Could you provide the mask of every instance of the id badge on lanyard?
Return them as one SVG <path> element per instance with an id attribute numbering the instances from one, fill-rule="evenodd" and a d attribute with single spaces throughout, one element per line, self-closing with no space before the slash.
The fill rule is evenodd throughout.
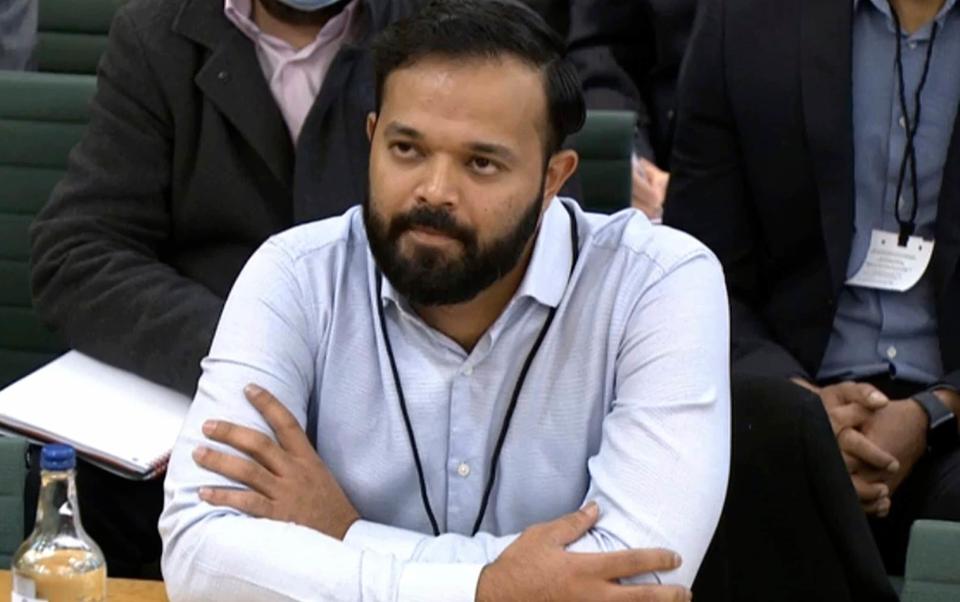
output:
<path id="1" fill-rule="evenodd" d="M 859 269 L 846 283 L 848 285 L 888 291 L 904 292 L 911 289 L 921 278 L 925 272 L 931 259 L 935 242 L 925 240 L 919 236 L 910 236 L 902 247 L 899 233 L 873 229 L 866 259 Z"/>
<path id="2" fill-rule="evenodd" d="M 914 234 L 919 206 L 919 197 L 917 179 L 917 159 L 914 145 L 921 112 L 921 93 L 926 82 L 938 29 L 937 21 L 933 24 L 922 75 L 916 91 L 913 119 L 909 115 L 906 99 L 902 60 L 901 35 L 902 30 L 897 12 L 891 4 L 891 11 L 896 27 L 896 70 L 899 80 L 899 104 L 906 124 L 907 140 L 900 168 L 895 199 L 895 215 L 900 228 L 899 233 L 876 229 L 872 231 L 868 252 L 865 261 L 853 276 L 846 281 L 846 285 L 889 291 L 904 292 L 909 290 L 919 282 L 930 263 L 935 243 Z M 900 216 L 904 201 L 902 194 L 908 168 L 911 176 L 913 202 L 908 217 Z"/>

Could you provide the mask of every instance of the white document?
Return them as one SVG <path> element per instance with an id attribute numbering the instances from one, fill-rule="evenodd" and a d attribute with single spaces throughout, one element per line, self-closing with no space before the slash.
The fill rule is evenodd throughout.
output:
<path id="1" fill-rule="evenodd" d="M 154 476 L 163 471 L 190 404 L 190 398 L 133 374 L 108 365 L 76 351 L 71 351 L 0 391 L 0 429 L 16 433 L 39 442 L 61 442 L 73 445 L 84 458 L 128 478 L 142 479 Z"/>
<path id="2" fill-rule="evenodd" d="M 935 242 L 923 240 L 920 236 L 911 236 L 906 246 L 899 246 L 899 234 L 880 230 L 873 230 L 866 259 L 854 276 L 847 280 L 846 285 L 889 291 L 904 292 L 915 286 L 925 272 L 931 259 Z"/>

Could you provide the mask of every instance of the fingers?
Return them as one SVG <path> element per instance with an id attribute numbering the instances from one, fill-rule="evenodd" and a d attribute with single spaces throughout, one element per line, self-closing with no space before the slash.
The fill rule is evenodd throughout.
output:
<path id="1" fill-rule="evenodd" d="M 264 418 L 275 434 L 282 448 L 296 455 L 313 454 L 315 453 L 302 427 L 293 414 L 278 400 L 268 391 L 252 383 L 243 388 L 245 396 Z"/>
<path id="2" fill-rule="evenodd" d="M 853 474 L 861 470 L 864 466 L 862 462 L 856 457 L 841 450 L 842 457 L 847 469 L 848 474 Z"/>
<path id="3" fill-rule="evenodd" d="M 891 499 L 888 497 L 883 497 L 870 503 L 860 504 L 867 515 L 883 518 L 889 515 L 891 504 Z"/>
<path id="4" fill-rule="evenodd" d="M 220 442 L 248 455 L 275 475 L 284 474 L 283 468 L 286 464 L 283 451 L 269 436 L 254 429 L 240 426 L 226 421 L 208 420 L 202 425 L 202 431 L 209 440 Z"/>
<path id="5" fill-rule="evenodd" d="M 872 385 L 866 383 L 844 382 L 837 385 L 835 385 L 842 401 L 846 403 L 855 403 L 863 407 L 868 410 L 875 411 L 884 407 L 889 403 L 889 398 Z"/>
<path id="6" fill-rule="evenodd" d="M 532 528 L 532 535 L 543 539 L 546 543 L 556 546 L 565 546 L 575 541 L 584 535 L 596 522 L 599 516 L 599 508 L 596 502 L 591 502 L 576 512 L 570 513 L 547 523 L 543 523 Z"/>
<path id="7" fill-rule="evenodd" d="M 889 488 L 884 482 L 869 482 L 857 475 L 853 475 L 852 481 L 860 501 L 862 505 L 874 503 L 889 497 Z"/>
<path id="8" fill-rule="evenodd" d="M 899 471 L 899 462 L 895 457 L 872 442 L 862 433 L 852 428 L 848 428 L 841 431 L 837 438 L 841 451 L 853 456 L 865 463 L 878 469 L 893 473 Z"/>
<path id="9" fill-rule="evenodd" d="M 682 562 L 681 557 L 675 552 L 665 549 L 631 549 L 621 551 L 601 553 L 572 553 L 578 563 L 582 566 L 591 574 L 610 580 L 621 579 L 654 572 L 665 572 L 674 570 L 680 567 Z"/>
<path id="10" fill-rule="evenodd" d="M 265 493 L 269 492 L 276 477 L 259 464 L 251 461 L 204 447 L 198 447 L 193 453 L 194 460 L 200 466 L 234 481 L 240 483 L 260 492 Z"/>
<path id="11" fill-rule="evenodd" d="M 837 405 L 827 408 L 827 412 L 832 426 L 836 435 L 847 428 L 851 428 L 855 429 L 861 427 L 873 415 L 872 411 L 857 403 L 849 403 L 842 405 Z"/>
<path id="12" fill-rule="evenodd" d="M 278 518 L 272 514 L 273 507 L 272 502 L 264 496 L 256 492 L 225 488 L 202 488 L 197 492 L 201 500 L 215 506 L 224 506 L 233 508 L 253 517 L 262 518 Z"/>
<path id="13" fill-rule="evenodd" d="M 671 585 L 637 585 L 627 586 L 611 584 L 601 599 L 607 602 L 688 602 L 692 600 L 692 593 L 687 589 L 681 586 Z"/>
<path id="14" fill-rule="evenodd" d="M 645 177 L 657 190 L 665 190 L 669 180 L 669 173 L 659 168 L 652 162 L 642 156 L 639 160 L 639 166 L 642 170 Z"/>

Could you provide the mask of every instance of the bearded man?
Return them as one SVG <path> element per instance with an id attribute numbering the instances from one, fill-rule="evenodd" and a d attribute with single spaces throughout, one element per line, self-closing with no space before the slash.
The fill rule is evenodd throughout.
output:
<path id="1" fill-rule="evenodd" d="M 375 103 L 368 41 L 389 23 L 412 11 L 413 0 L 133 0 L 118 11 L 111 30 L 109 46 L 100 65 L 88 132 L 70 156 L 67 174 L 32 227 L 34 304 L 41 317 L 73 348 L 192 396 L 228 291 L 250 255 L 269 236 L 299 223 L 339 214 L 366 194 L 367 143 L 362 124 Z M 155 525 L 163 502 L 161 482 L 132 483 L 79 463 L 78 480 L 85 526 L 104 549 L 112 575 L 139 575 L 141 566 L 159 560 L 160 544 Z"/>
<path id="2" fill-rule="evenodd" d="M 431 0 L 418 15 L 389 27 L 373 45 L 378 107 L 366 119 L 370 140 L 369 197 L 341 216 L 301 226 L 273 237 L 252 256 L 230 293 L 189 414 L 171 459 L 161 520 L 164 574 L 171 600 L 400 600 L 404 601 L 685 600 L 718 521 L 727 482 L 730 448 L 728 325 L 723 277 L 715 258 L 693 238 L 651 222 L 632 208 L 612 216 L 583 213 L 574 200 L 555 197 L 579 161 L 561 145 L 584 120 L 584 100 L 573 67 L 562 59 L 563 43 L 532 10 L 512 0 Z"/>

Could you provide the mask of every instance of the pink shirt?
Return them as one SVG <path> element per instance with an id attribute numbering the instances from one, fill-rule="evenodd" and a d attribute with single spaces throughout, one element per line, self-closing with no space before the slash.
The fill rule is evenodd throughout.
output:
<path id="1" fill-rule="evenodd" d="M 252 19 L 252 0 L 225 0 L 225 16 L 254 42 L 259 61 L 272 93 L 280 109 L 295 145 L 304 122 L 334 58 L 343 45 L 352 39 L 356 25 L 359 0 L 354 0 L 343 11 L 324 26 L 313 42 L 299 50 L 280 38 L 262 32 Z"/>

